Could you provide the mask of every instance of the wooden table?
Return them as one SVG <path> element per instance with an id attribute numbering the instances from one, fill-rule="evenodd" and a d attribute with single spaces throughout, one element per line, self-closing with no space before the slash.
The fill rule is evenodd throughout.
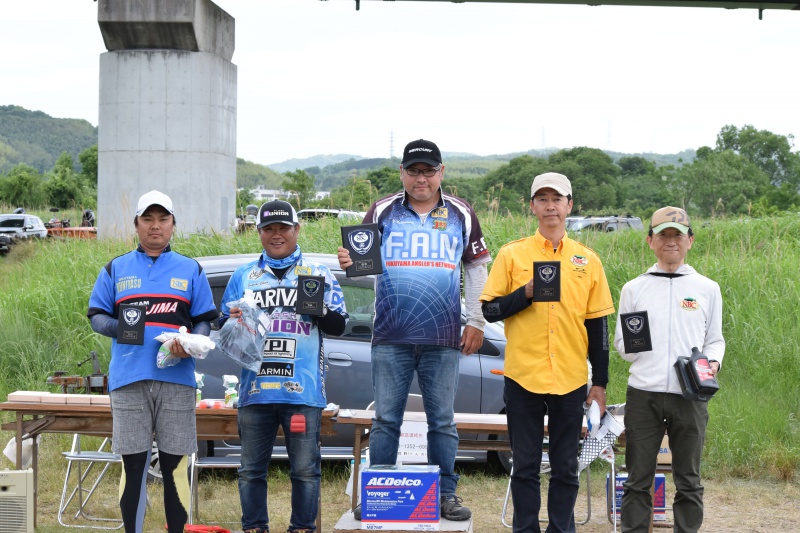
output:
<path id="1" fill-rule="evenodd" d="M 112 420 L 110 405 L 67 404 L 24 402 L 2 402 L 0 406 L 0 411 L 16 412 L 16 421 L 1 424 L 0 429 L 16 432 L 16 469 L 22 469 L 22 440 L 29 438 L 33 439 L 32 467 L 34 475 L 34 525 L 36 521 L 36 505 L 38 498 L 38 446 L 36 437 L 43 433 L 78 434 L 91 436 L 112 437 Z M 196 409 L 197 440 L 219 440 L 227 438 L 238 438 L 237 409 L 231 408 L 221 409 Z M 325 410 L 323 414 L 321 425 L 321 435 L 330 435 L 334 433 L 333 426 L 336 411 Z"/>
<path id="2" fill-rule="evenodd" d="M 455 419 L 456 427 L 459 433 L 502 436 L 507 438 L 497 440 L 459 439 L 458 447 L 462 450 L 511 451 L 510 443 L 507 439 L 508 430 L 506 416 L 501 414 L 487 414 L 455 413 Z M 341 410 L 337 419 L 337 424 L 348 424 L 354 426 L 355 438 L 353 450 L 354 463 L 352 492 L 351 499 L 351 510 L 356 509 L 358 494 L 358 479 L 361 453 L 369 444 L 369 432 L 375 412 L 371 410 L 354 410 L 351 417 L 342 416 Z M 426 416 L 424 412 L 405 411 L 403 421 L 426 422 Z"/>

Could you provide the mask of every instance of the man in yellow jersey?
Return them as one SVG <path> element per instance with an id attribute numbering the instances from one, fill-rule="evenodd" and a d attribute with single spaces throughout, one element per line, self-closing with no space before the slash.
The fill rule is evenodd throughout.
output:
<path id="1" fill-rule="evenodd" d="M 548 533 L 575 532 L 574 505 L 577 497 L 579 444 L 585 403 L 597 402 L 601 413 L 605 412 L 605 390 L 608 380 L 609 349 L 606 317 L 615 311 L 602 263 L 594 251 L 566 236 L 566 219 L 573 206 L 571 183 L 565 175 L 549 172 L 535 177 L 532 185 L 530 206 L 540 225 L 533 236 L 509 243 L 502 247 L 493 265 L 481 296 L 483 315 L 490 323 L 505 319 L 505 330 L 508 341 L 505 358 L 505 399 L 509 433 L 514 460 L 511 483 L 514 508 L 513 533 L 540 532 L 538 517 L 541 503 L 539 476 L 544 436 L 544 418 L 548 416 L 549 454 L 551 469 L 548 497 Z M 592 367 L 591 387 L 587 390 L 587 355 Z"/>

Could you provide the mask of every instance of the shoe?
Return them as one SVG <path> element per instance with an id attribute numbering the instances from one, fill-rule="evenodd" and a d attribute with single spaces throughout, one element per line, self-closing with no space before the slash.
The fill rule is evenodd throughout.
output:
<path id="1" fill-rule="evenodd" d="M 361 504 L 358 504 L 353 511 L 354 519 L 360 522 L 362 517 L 361 514 L 362 507 L 361 509 Z"/>
<path id="2" fill-rule="evenodd" d="M 470 509 L 461 505 L 462 498 L 454 495 L 448 496 L 440 496 L 440 510 L 441 518 L 453 521 L 462 521 L 470 519 L 472 515 Z"/>

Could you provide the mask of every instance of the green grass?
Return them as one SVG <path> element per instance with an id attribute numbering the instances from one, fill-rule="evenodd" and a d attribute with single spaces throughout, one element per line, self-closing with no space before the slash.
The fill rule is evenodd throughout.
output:
<path id="1" fill-rule="evenodd" d="M 800 262 L 800 220 L 796 215 L 776 218 L 715 221 L 706 225 L 696 223 L 696 239 L 687 261 L 700 272 L 719 282 L 724 301 L 724 330 L 727 346 L 724 369 L 720 375 L 721 392 L 710 402 L 710 419 L 704 461 L 705 471 L 720 475 L 794 480 L 800 463 L 800 397 L 797 393 L 800 380 L 800 282 L 797 275 Z M 76 366 L 94 350 L 99 350 L 102 369 L 108 366 L 109 341 L 92 333 L 85 315 L 89 294 L 100 269 L 108 260 L 133 248 L 133 241 L 47 241 L 15 244 L 10 255 L 0 260 L 0 399 L 15 390 L 48 390 L 45 379 L 58 369 L 77 375 L 88 375 L 87 366 Z M 655 262 L 640 232 L 624 232 L 616 234 L 587 233 L 579 237 L 602 258 L 615 302 L 623 285 Z M 222 235 L 176 237 L 173 248 L 189 256 L 258 251 L 260 244 L 254 233 L 231 237 Z M 501 244 L 530 235 L 536 228 L 532 217 L 503 217 L 485 214 L 481 216 L 489 249 L 495 256 Z M 337 220 L 325 220 L 304 225 L 299 240 L 304 251 L 334 253 L 341 239 Z M 612 351 L 608 402 L 624 403 L 628 365 Z M 13 434 L 2 431 L 0 443 L 6 442 Z M 9 421 L 12 415 L 3 412 L 0 419 Z"/>

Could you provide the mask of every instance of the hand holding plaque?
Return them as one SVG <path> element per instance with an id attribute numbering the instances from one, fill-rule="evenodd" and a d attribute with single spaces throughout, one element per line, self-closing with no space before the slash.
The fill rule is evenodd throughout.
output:
<path id="1" fill-rule="evenodd" d="M 362 224 L 358 225 L 345 226 L 341 227 L 343 247 L 348 250 L 353 264 L 346 268 L 346 276 L 351 277 L 382 273 L 382 264 L 378 228 L 378 224 Z"/>
<path id="2" fill-rule="evenodd" d="M 652 347 L 647 310 L 638 312 L 626 313 L 620 313 L 620 319 L 622 322 L 622 330 L 625 353 L 635 353 L 652 350 Z"/>
<path id="3" fill-rule="evenodd" d="M 533 267 L 533 302 L 555 302 L 560 301 L 560 292 L 561 288 L 560 277 L 560 261 L 536 261 Z"/>

